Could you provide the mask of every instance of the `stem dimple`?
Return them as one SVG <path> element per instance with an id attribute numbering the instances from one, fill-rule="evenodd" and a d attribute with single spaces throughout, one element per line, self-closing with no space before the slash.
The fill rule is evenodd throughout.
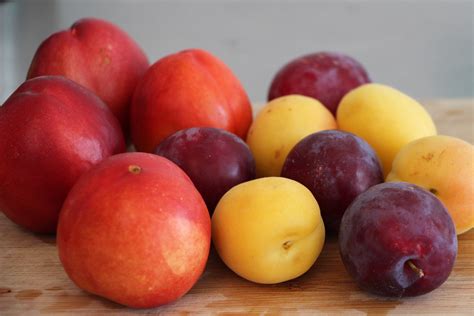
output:
<path id="1" fill-rule="evenodd" d="M 410 268 L 415 272 L 417 273 L 419 278 L 420 278 L 424 277 L 424 273 L 422 269 L 418 268 L 411 260 L 408 260 L 407 263 Z"/>
<path id="2" fill-rule="evenodd" d="M 290 248 L 292 244 L 292 241 L 287 241 L 283 243 L 282 247 L 286 250 Z"/>
<path id="3" fill-rule="evenodd" d="M 141 172 L 141 168 L 137 165 L 129 165 L 128 169 L 129 171 L 130 172 L 134 174 L 139 174 Z"/>

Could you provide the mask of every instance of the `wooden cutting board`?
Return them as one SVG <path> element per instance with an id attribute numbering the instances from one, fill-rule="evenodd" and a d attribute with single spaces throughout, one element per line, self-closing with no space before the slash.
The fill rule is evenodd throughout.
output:
<path id="1" fill-rule="evenodd" d="M 276 285 L 260 285 L 249 282 L 237 276 L 222 263 L 214 251 L 212 251 L 204 274 L 190 292 L 176 302 L 160 308 L 145 310 L 133 310 L 81 291 L 67 277 L 58 260 L 54 237 L 29 233 L 9 221 L 4 215 L 0 213 L 0 315 L 53 314 L 83 314 L 87 315 L 107 313 L 128 314 L 177 314 L 199 314 L 220 313 L 229 315 L 238 314 L 312 314 L 316 313 L 361 315 L 433 313 L 474 315 L 474 230 L 459 236 L 459 252 L 453 272 L 445 284 L 436 290 L 424 296 L 397 300 L 380 298 L 360 291 L 345 271 L 338 253 L 337 241 L 334 237 L 327 240 L 323 251 L 316 263 L 306 274 L 294 280 Z M 440 134 L 453 135 L 473 143 L 474 139 L 474 100 L 438 100 L 424 103 L 436 122 Z"/>

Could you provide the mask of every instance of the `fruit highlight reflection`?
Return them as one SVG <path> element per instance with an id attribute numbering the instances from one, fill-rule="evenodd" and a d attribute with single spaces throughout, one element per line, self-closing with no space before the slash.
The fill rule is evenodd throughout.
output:
<path id="1" fill-rule="evenodd" d="M 125 32 L 109 22 L 89 18 L 78 21 L 70 29 L 53 34 L 40 45 L 29 68 L 28 79 L 0 107 L 0 209 L 14 222 L 34 232 L 56 233 L 59 257 L 68 276 L 81 289 L 130 307 L 149 308 L 173 302 L 188 292 L 204 271 L 212 238 L 219 257 L 238 275 L 255 283 L 272 284 L 297 278 L 313 267 L 323 248 L 326 231 L 339 233 L 340 255 L 347 270 L 361 288 L 375 294 L 392 297 L 417 296 L 439 288 L 452 271 L 457 252 L 457 235 L 474 227 L 474 150 L 472 144 L 452 137 L 436 135 L 436 126 L 421 104 L 396 89 L 371 82 L 363 66 L 353 58 L 337 53 L 313 53 L 291 61 L 276 74 L 269 90 L 269 102 L 252 121 L 252 109 L 245 89 L 229 67 L 214 55 L 201 49 L 188 49 L 163 57 L 150 66 L 143 51 Z M 131 139 L 136 150 L 148 152 L 119 154 L 125 150 L 124 134 L 130 125 Z"/>
<path id="2" fill-rule="evenodd" d="M 345 212 L 340 227 L 339 238 L 341 258 L 347 270 L 361 288 L 375 294 L 394 297 L 415 296 L 427 293 L 439 287 L 451 273 L 457 253 L 457 238 L 453 222 L 444 206 L 434 195 L 415 185 L 402 182 L 380 183 L 358 196 Z"/>

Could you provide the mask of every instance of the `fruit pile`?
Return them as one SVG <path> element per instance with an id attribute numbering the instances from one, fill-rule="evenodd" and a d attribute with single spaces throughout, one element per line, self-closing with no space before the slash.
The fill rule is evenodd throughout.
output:
<path id="1" fill-rule="evenodd" d="M 431 117 L 417 101 L 388 86 L 372 83 L 362 65 L 345 54 L 317 53 L 298 58 L 280 69 L 270 86 L 269 101 L 253 119 L 251 104 L 240 82 L 223 62 L 204 50 L 192 49 L 166 56 L 150 66 L 144 52 L 124 31 L 107 21 L 85 18 L 44 40 L 31 62 L 26 81 L 6 100 L 0 110 L 0 210 L 15 223 L 34 233 L 56 233 L 59 257 L 67 274 L 78 287 L 124 305 L 140 308 L 155 307 L 177 300 L 191 289 L 204 270 L 212 243 L 223 262 L 238 275 L 253 282 L 271 284 L 299 277 L 314 265 L 323 247 L 326 234 L 338 234 L 340 254 L 347 271 L 362 289 L 379 295 L 395 297 L 422 295 L 440 286 L 450 275 L 457 253 L 457 236 L 474 226 L 474 146 L 454 137 L 438 135 Z M 131 143 L 137 152 L 125 152 Z"/>

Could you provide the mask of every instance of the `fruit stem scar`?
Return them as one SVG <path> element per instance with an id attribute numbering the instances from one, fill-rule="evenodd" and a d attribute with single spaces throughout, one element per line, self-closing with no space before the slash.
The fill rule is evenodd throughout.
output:
<path id="1" fill-rule="evenodd" d="M 432 188 L 429 189 L 429 190 L 432 194 L 437 195 L 438 191 L 436 189 Z"/>
<path id="2" fill-rule="evenodd" d="M 135 165 L 129 165 L 128 169 L 129 171 L 130 172 L 134 174 L 139 174 L 141 172 L 141 168 L 139 166 Z"/>
<path id="3" fill-rule="evenodd" d="M 410 268 L 415 272 L 417 273 L 419 278 L 425 277 L 424 276 L 423 270 L 419 268 L 410 260 L 408 260 L 407 263 Z"/>
<path id="4" fill-rule="evenodd" d="M 286 250 L 290 248 L 292 244 L 292 241 L 287 241 L 283 243 L 282 247 Z"/>

